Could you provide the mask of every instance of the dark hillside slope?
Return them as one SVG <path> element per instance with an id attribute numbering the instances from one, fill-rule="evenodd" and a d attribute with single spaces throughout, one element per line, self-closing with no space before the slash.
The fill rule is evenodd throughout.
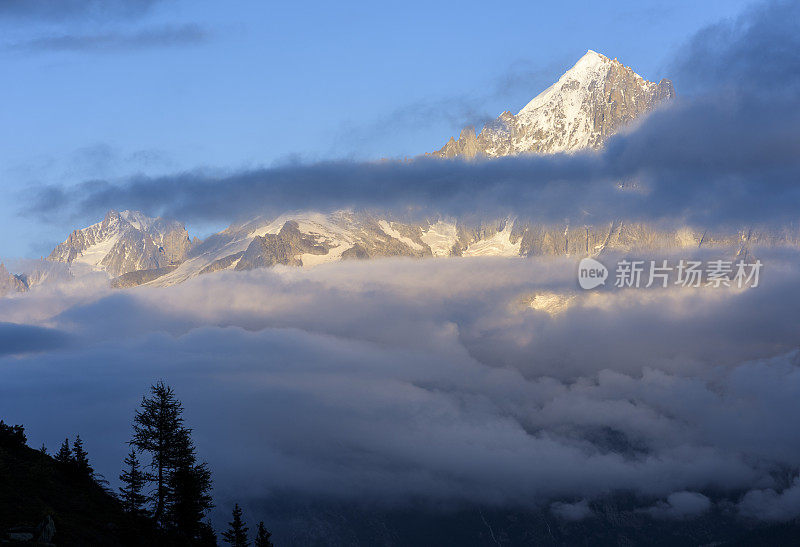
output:
<path id="1" fill-rule="evenodd" d="M 134 523 L 122 510 L 117 500 L 94 479 L 77 473 L 46 455 L 25 445 L 22 427 L 18 431 L 21 436 L 12 434 L 10 426 L 0 425 L 0 544 L 7 538 L 7 532 L 35 533 L 35 528 L 51 516 L 55 525 L 55 535 L 51 542 L 57 545 L 140 545 L 149 544 L 146 523 Z"/>

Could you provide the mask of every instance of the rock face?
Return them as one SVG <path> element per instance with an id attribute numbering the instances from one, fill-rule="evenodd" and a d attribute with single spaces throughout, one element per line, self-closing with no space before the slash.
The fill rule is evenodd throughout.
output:
<path id="1" fill-rule="evenodd" d="M 254 238 L 235 265 L 235 270 L 245 270 L 278 264 L 299 266 L 316 264 L 334 259 L 362 258 L 394 256 L 431 256 L 430 250 L 421 240 L 422 231 L 419 226 L 387 221 L 370 215 L 340 211 L 329 215 L 300 214 L 294 219 L 285 221 L 277 234 L 269 233 Z M 236 258 L 234 254 L 215 261 L 205 269 L 210 271 L 220 269 L 224 263 L 231 265 Z"/>
<path id="2" fill-rule="evenodd" d="M 178 221 L 147 217 L 141 213 L 132 211 L 117 212 L 110 210 L 101 222 L 80 230 L 76 230 L 48 256 L 49 260 L 63 262 L 68 264 L 81 263 L 106 272 L 114 277 L 133 271 L 154 269 L 177 265 L 182 262 L 193 245 L 185 228 Z"/>
<path id="3" fill-rule="evenodd" d="M 235 270 L 248 270 L 256 268 L 269 267 L 279 264 L 283 265 L 302 266 L 300 255 L 307 253 L 314 255 L 323 255 L 328 253 L 329 247 L 323 243 L 319 243 L 313 235 L 301 233 L 297 221 L 287 221 L 276 235 L 268 233 L 263 236 L 256 236 L 249 245 L 235 266 Z"/>
<path id="4" fill-rule="evenodd" d="M 553 85 L 538 95 L 515 115 L 507 111 L 490 123 L 477 135 L 472 127 L 463 130 L 458 140 L 451 139 L 444 147 L 431 154 L 438 157 L 453 158 L 497 157 L 527 153 L 546 154 L 600 148 L 606 139 L 637 118 L 650 111 L 661 103 L 676 97 L 672 83 L 664 78 L 660 83 L 649 82 L 618 61 L 590 50 Z"/>
<path id="5" fill-rule="evenodd" d="M 111 286 L 114 288 L 129 288 L 147 283 L 169 273 L 175 269 L 177 265 L 163 267 L 152 269 L 138 270 L 125 273 L 111 280 Z"/>
<path id="6" fill-rule="evenodd" d="M 200 270 L 198 274 L 205 274 L 223 270 L 236 266 L 241 258 L 244 254 L 244 250 L 215 260 Z"/>

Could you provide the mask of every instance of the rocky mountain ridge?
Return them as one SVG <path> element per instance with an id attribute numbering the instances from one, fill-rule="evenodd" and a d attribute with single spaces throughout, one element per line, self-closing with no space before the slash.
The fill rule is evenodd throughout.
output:
<path id="1" fill-rule="evenodd" d="M 746 254 L 752 245 L 779 245 L 800 246 L 800 232 L 796 230 L 744 230 L 731 233 L 715 233 L 684 228 L 677 230 L 663 230 L 639 223 L 613 222 L 601 225 L 540 224 L 509 218 L 472 224 L 456 219 L 439 218 L 415 222 L 387 220 L 388 216 L 364 212 L 338 211 L 333 213 L 301 212 L 284 214 L 275 219 L 259 218 L 227 229 L 191 246 L 180 263 L 138 269 L 138 262 L 131 260 L 113 270 L 104 269 L 113 278 L 112 285 L 119 288 L 148 284 L 163 286 L 177 284 L 194 277 L 224 270 L 248 270 L 277 266 L 312 267 L 333 261 L 398 256 L 421 258 L 500 256 L 511 257 L 555 256 L 600 256 L 608 252 L 632 252 L 654 250 L 696 249 L 700 247 L 724 248 L 732 257 Z M 100 260 L 95 268 L 102 270 L 112 262 Z"/>

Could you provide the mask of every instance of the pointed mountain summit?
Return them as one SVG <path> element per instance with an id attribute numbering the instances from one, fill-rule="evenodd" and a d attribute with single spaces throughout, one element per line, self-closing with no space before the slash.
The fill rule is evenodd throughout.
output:
<path id="1" fill-rule="evenodd" d="M 650 82 L 616 60 L 590 50 L 554 84 L 538 95 L 515 115 L 507 111 L 488 124 L 476 135 L 473 129 L 464 130 L 458 140 L 451 139 L 444 147 L 430 155 L 449 158 L 499 157 L 525 153 L 546 154 L 601 148 L 606 139 L 637 118 L 650 111 L 659 104 L 675 97 L 674 85 L 664 78 L 658 83 Z"/>

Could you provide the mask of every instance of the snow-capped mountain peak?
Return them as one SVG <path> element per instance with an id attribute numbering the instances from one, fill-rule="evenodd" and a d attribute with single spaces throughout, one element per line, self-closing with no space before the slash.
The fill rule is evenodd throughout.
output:
<path id="1" fill-rule="evenodd" d="M 431 155 L 442 157 L 494 157 L 530 153 L 546 154 L 600 148 L 606 139 L 637 118 L 645 114 L 664 101 L 674 98 L 675 92 L 669 79 L 658 83 L 650 82 L 616 60 L 589 49 L 581 58 L 552 85 L 535 97 L 515 115 L 506 111 L 477 134 L 471 128 L 462 132 L 458 140 L 452 139 L 441 149 Z"/>
<path id="2" fill-rule="evenodd" d="M 558 81 L 539 94 L 517 113 L 517 116 L 529 115 L 546 105 L 561 93 L 570 93 L 579 95 L 596 81 L 604 77 L 610 68 L 612 61 L 607 57 L 592 50 L 588 50 L 586 54 L 579 59 L 575 65 L 561 76 Z"/>

